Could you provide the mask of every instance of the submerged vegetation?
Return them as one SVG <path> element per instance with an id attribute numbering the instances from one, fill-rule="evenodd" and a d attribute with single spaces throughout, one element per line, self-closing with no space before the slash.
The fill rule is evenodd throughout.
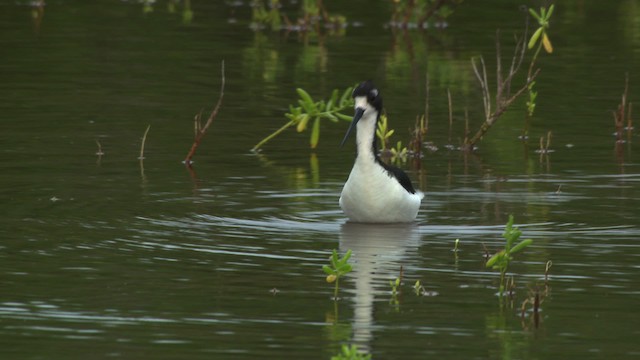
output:
<path id="1" fill-rule="evenodd" d="M 523 250 L 534 242 L 530 239 L 526 239 L 519 242 L 518 241 L 522 233 L 518 228 L 513 226 L 514 220 L 513 215 L 510 215 L 503 234 L 502 236 L 505 240 L 504 248 L 496 253 L 487 260 L 486 267 L 491 268 L 500 272 L 500 280 L 499 293 L 500 297 L 504 296 L 506 275 L 508 268 L 515 254 Z"/>
<path id="2" fill-rule="evenodd" d="M 338 300 L 339 282 L 340 278 L 348 273 L 352 271 L 352 265 L 348 263 L 349 260 L 352 254 L 352 250 L 348 250 L 343 257 L 339 257 L 337 250 L 333 250 L 333 252 L 329 259 L 331 266 L 325 265 L 322 268 L 326 275 L 326 279 L 327 283 L 334 283 L 334 300 Z"/>

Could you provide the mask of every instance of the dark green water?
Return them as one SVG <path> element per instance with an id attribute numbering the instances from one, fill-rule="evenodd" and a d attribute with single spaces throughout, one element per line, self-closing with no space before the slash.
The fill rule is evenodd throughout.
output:
<path id="1" fill-rule="evenodd" d="M 136 1 L 48 1 L 39 22 L 26 2 L 0 0 L 0 354 L 3 359 L 68 359 L 72 358 L 181 359 L 331 358 L 343 343 L 354 343 L 377 359 L 587 359 L 640 357 L 637 306 L 640 302 L 640 164 L 637 160 L 637 129 L 616 149 L 612 114 L 623 92 L 625 73 L 629 73 L 629 100 L 640 97 L 640 7 L 636 1 L 559 1 L 550 31 L 555 53 L 541 56 L 537 106 L 527 146 L 516 138 L 522 132 L 524 108 L 522 101 L 498 121 L 473 156 L 448 151 L 447 89 L 451 90 L 455 117 L 452 142 L 458 144 L 466 106 L 474 128 L 482 117 L 481 95 L 469 59 L 482 54 L 493 69 L 495 29 L 501 29 L 506 54 L 513 33 L 521 28 L 524 16 L 513 1 L 464 2 L 441 30 L 394 32 L 384 26 L 390 16 L 387 1 L 325 2 L 330 10 L 345 15 L 351 24 L 342 36 L 310 37 L 250 29 L 251 7 L 244 3 L 192 1 L 193 19 L 185 24 L 180 3 L 172 14 L 168 1 L 158 1 L 148 14 Z M 418 167 L 405 166 L 417 186 L 428 194 L 414 226 L 359 226 L 347 224 L 336 202 L 353 160 L 353 145 L 337 148 L 347 124 L 324 124 L 317 152 L 308 151 L 308 134 L 286 133 L 267 144 L 258 156 L 248 149 L 283 124 L 287 105 L 296 101 L 295 87 L 302 87 L 318 98 L 367 78 L 377 81 L 398 140 L 406 141 L 408 129 L 424 108 L 424 81 L 427 70 L 431 79 L 430 130 L 427 138 L 441 149 L 427 154 Z M 510 269 L 516 280 L 515 300 L 501 308 L 497 294 L 498 274 L 484 269 L 484 247 L 497 252 L 509 213 L 535 244 L 517 257 Z M 220 86 L 220 61 L 226 61 L 226 87 L 222 111 L 196 154 L 193 175 L 181 163 L 193 140 L 193 115 L 215 104 Z M 354 272 L 341 282 L 341 298 L 336 308 L 321 268 L 334 248 L 354 250 Z M 528 292 L 543 286 L 546 261 L 553 261 L 538 327 L 519 313 Z M 552 153 L 542 159 L 536 152 L 538 139 L 552 130 Z M 393 304 L 389 282 L 398 276 L 402 265 L 404 285 L 397 304 Z M 143 164 L 137 160 L 142 133 L 150 125 Z M 410 287 L 419 279 L 430 296 L 416 296 Z M 283 10 L 293 17 L 298 6 L 285 1 Z M 452 252 L 455 239 L 461 239 L 458 259 Z M 96 156 L 98 140 L 105 154 Z"/>

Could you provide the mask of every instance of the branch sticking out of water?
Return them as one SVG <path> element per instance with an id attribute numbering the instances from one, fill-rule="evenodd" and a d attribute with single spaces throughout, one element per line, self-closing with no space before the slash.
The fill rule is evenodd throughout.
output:
<path id="1" fill-rule="evenodd" d="M 479 129 L 472 138 L 465 143 L 465 148 L 470 151 L 474 146 L 495 123 L 498 119 L 519 96 L 525 91 L 534 80 L 539 73 L 540 69 L 535 70 L 527 79 L 524 85 L 517 90 L 512 96 L 511 91 L 511 85 L 513 78 L 519 70 L 525 54 L 524 38 L 526 38 L 526 29 L 525 34 L 522 38 L 516 38 L 516 44 L 508 73 L 504 76 L 502 73 L 501 51 L 499 35 L 499 31 L 496 32 L 496 71 L 497 85 L 495 97 L 495 110 L 492 112 L 491 96 L 484 59 L 481 56 L 479 60 L 481 68 L 478 65 L 475 58 L 471 59 L 474 72 L 480 84 L 483 96 L 483 101 L 485 113 L 485 120 Z M 531 65 L 532 67 L 536 59 L 533 59 Z"/>
<path id="2" fill-rule="evenodd" d="M 617 110 L 613 112 L 616 131 L 616 139 L 617 143 L 624 143 L 623 134 L 623 130 L 627 130 L 629 132 L 633 129 L 632 122 L 631 114 L 632 110 L 632 103 L 628 101 L 629 77 L 627 72 L 625 75 L 625 84 L 624 91 L 622 95 L 620 103 Z M 625 128 L 625 122 L 626 121 L 627 125 Z"/>
<path id="3" fill-rule="evenodd" d="M 142 138 L 141 146 L 140 150 L 140 154 L 138 158 L 139 160 L 143 160 L 144 158 L 144 151 L 147 135 L 150 129 L 150 125 L 147 127 Z"/>
<path id="4" fill-rule="evenodd" d="M 196 130 L 194 142 L 185 159 L 184 162 L 187 166 L 191 166 L 192 161 L 191 160 L 195 153 L 202 140 L 208 129 L 216 117 L 221 106 L 224 94 L 225 80 L 225 64 L 223 59 L 221 66 L 221 88 L 219 97 L 216 105 L 212 111 L 204 126 L 202 126 L 201 121 L 201 117 L 199 116 L 196 117 Z"/>

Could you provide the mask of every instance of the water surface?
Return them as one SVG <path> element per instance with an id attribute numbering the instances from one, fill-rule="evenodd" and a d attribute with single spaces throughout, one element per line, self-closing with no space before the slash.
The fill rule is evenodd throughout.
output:
<path id="1" fill-rule="evenodd" d="M 249 4 L 230 2 L 192 3 L 193 19 L 185 24 L 180 2 L 172 14 L 169 2 L 159 0 L 147 14 L 138 2 L 106 1 L 47 1 L 41 21 L 34 20 L 28 3 L 0 1 L 1 96 L 0 253 L 0 354 L 11 359 L 126 358 L 331 358 L 343 344 L 356 344 L 376 358 L 522 359 L 640 357 L 634 307 L 638 304 L 640 175 L 635 146 L 637 131 L 630 132 L 627 142 L 616 146 L 611 112 L 618 106 L 628 71 L 631 102 L 637 97 L 640 38 L 640 10 L 634 1 L 598 2 L 565 1 L 558 5 L 551 33 L 556 52 L 541 57 L 537 107 L 527 145 L 518 140 L 523 128 L 524 104 L 519 103 L 499 121 L 471 155 L 446 150 L 445 144 L 459 144 L 467 106 L 472 127 L 478 125 L 482 115 L 481 95 L 469 63 L 472 56 L 483 55 L 493 65 L 495 29 L 501 28 L 506 54 L 512 34 L 520 29 L 525 15 L 509 1 L 494 1 L 491 6 L 466 1 L 450 17 L 445 29 L 394 31 L 384 26 L 390 17 L 386 3 L 329 4 L 350 22 L 343 35 L 319 37 L 251 30 Z M 384 226 L 348 225 L 336 202 L 353 160 L 353 146 L 337 147 L 347 124 L 323 124 L 319 149 L 308 150 L 308 134 L 288 132 L 268 143 L 258 155 L 248 149 L 284 123 L 287 106 L 296 101 L 295 87 L 303 87 L 318 99 L 363 79 L 374 79 L 380 87 L 396 138 L 404 142 L 416 116 L 423 113 L 425 72 L 431 79 L 429 140 L 439 147 L 415 164 L 402 165 L 427 196 L 415 224 Z M 500 250 L 502 231 L 510 213 L 533 244 L 509 267 L 516 283 L 514 299 L 499 305 L 497 273 L 484 267 L 484 253 Z M 225 59 L 227 80 L 223 108 L 196 155 L 193 173 L 181 164 L 193 139 L 193 115 L 215 104 L 220 86 L 220 62 Z M 321 269 L 333 249 L 352 250 L 354 270 L 342 283 L 337 304 Z M 548 260 L 552 265 L 537 327 L 529 310 L 521 317 L 521 304 L 537 289 L 545 292 L 544 271 Z M 538 138 L 552 131 L 552 154 L 537 155 Z M 454 129 L 449 140 L 447 90 L 451 91 L 454 108 Z M 143 163 L 138 160 L 141 134 L 151 124 Z M 394 299 L 388 282 L 399 276 L 402 269 L 401 293 Z M 413 293 L 412 286 L 418 279 L 426 289 L 422 297 Z M 297 6 L 285 1 L 283 11 L 295 17 Z M 461 239 L 457 258 L 453 251 L 454 239 Z"/>

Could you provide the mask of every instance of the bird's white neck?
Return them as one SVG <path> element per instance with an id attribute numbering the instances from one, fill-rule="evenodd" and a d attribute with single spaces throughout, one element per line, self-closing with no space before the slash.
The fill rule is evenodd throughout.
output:
<path id="1" fill-rule="evenodd" d="M 375 151 L 378 151 L 374 147 L 375 134 L 377 126 L 377 118 L 378 114 L 376 110 L 369 106 L 364 109 L 365 110 L 365 111 L 357 126 L 356 145 L 357 143 L 357 160 L 362 161 L 373 161 L 375 158 Z"/>

